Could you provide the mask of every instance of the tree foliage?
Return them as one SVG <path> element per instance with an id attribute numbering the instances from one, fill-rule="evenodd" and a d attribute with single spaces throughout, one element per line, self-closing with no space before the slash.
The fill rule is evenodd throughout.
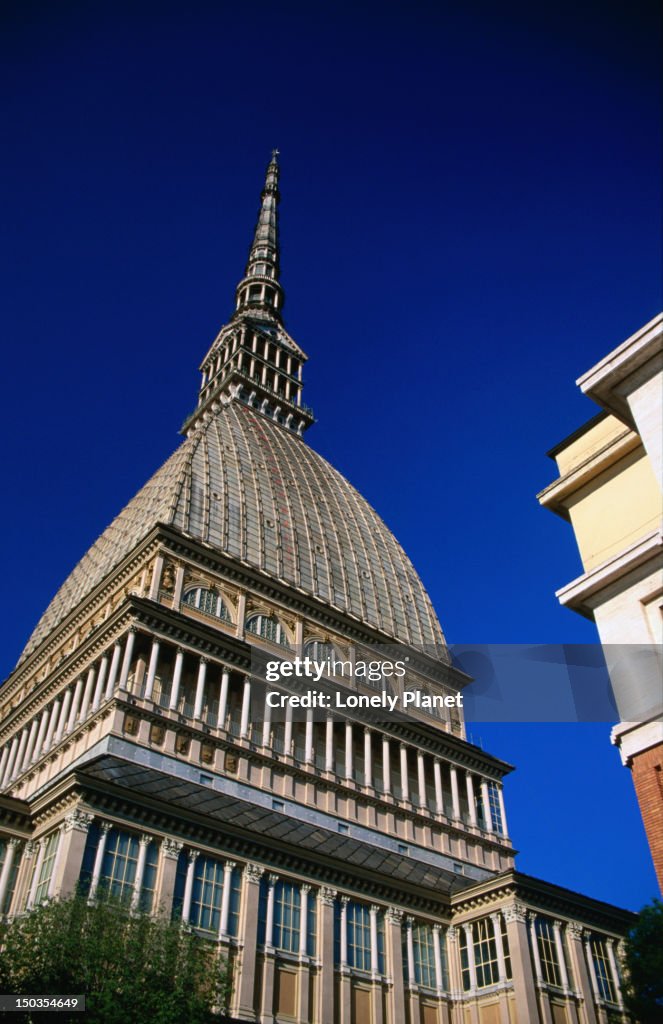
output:
<path id="1" fill-rule="evenodd" d="M 663 904 L 659 900 L 655 900 L 640 912 L 637 923 L 627 936 L 624 961 L 625 975 L 624 998 L 626 1007 L 638 1024 L 663 1024 Z"/>
<path id="2" fill-rule="evenodd" d="M 130 911 L 125 904 L 104 895 L 91 904 L 81 895 L 49 902 L 3 927 L 0 957 L 0 992 L 22 995 L 86 995 L 86 1013 L 35 1012 L 34 1021 L 82 1024 L 200 1024 L 223 1021 L 222 1012 L 230 995 L 230 977 L 227 963 L 219 957 L 216 945 L 201 939 L 174 922 Z M 0 1014 L 16 1024 L 33 1020 L 29 1014 Z"/>

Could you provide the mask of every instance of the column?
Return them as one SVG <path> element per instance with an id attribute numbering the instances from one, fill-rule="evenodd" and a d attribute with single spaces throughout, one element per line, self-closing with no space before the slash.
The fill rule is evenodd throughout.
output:
<path id="1" fill-rule="evenodd" d="M 438 995 L 444 991 L 444 975 L 440 935 L 441 931 L 441 925 L 435 923 L 432 928 L 433 934 L 434 957 L 436 980 L 436 988 Z"/>
<path id="2" fill-rule="evenodd" d="M 220 693 L 218 719 L 219 728 L 226 729 L 226 721 L 229 685 L 229 671 L 223 668 L 221 682 Z"/>
<path id="3" fill-rule="evenodd" d="M 614 942 L 614 938 L 607 938 L 606 945 L 613 981 L 618 1004 L 623 1010 L 623 999 L 621 991 L 621 981 L 613 946 Z"/>
<path id="4" fill-rule="evenodd" d="M 271 739 L 271 725 L 272 709 L 269 703 L 267 693 L 265 699 L 261 744 L 264 747 L 269 747 Z"/>
<path id="5" fill-rule="evenodd" d="M 248 738 L 250 713 L 251 689 L 251 684 L 250 680 L 247 676 L 244 681 L 242 702 L 240 728 L 240 738 L 244 739 Z"/>
<path id="6" fill-rule="evenodd" d="M 181 601 L 185 574 L 184 566 L 182 564 L 178 564 L 176 569 L 172 608 L 179 609 Z"/>
<path id="7" fill-rule="evenodd" d="M 506 982 L 506 970 L 503 941 L 501 926 L 501 917 L 499 913 L 494 913 L 490 915 L 493 926 L 494 936 L 498 965 L 498 971 L 500 984 Z"/>
<path id="8" fill-rule="evenodd" d="M 275 885 L 278 880 L 278 875 L 269 873 L 268 878 L 267 903 L 266 908 L 265 941 L 266 950 L 273 951 L 273 934 L 274 912 L 274 900 L 275 896 L 274 891 Z"/>
<path id="9" fill-rule="evenodd" d="M 378 917 L 379 907 L 376 905 L 371 905 L 369 910 L 370 928 L 370 951 L 371 973 L 374 978 L 379 975 L 379 961 L 378 938 Z"/>
<path id="10" fill-rule="evenodd" d="M 582 998 L 586 1024 L 597 1024 L 597 1017 L 590 978 L 582 944 L 583 929 L 577 922 L 570 922 L 567 926 L 567 934 L 569 942 L 569 950 L 574 976 L 575 974 L 574 986 Z"/>
<path id="11" fill-rule="evenodd" d="M 193 716 L 195 720 L 200 720 L 202 715 L 206 674 L 208 659 L 201 657 L 199 661 L 199 665 L 195 695 Z"/>
<path id="12" fill-rule="evenodd" d="M 237 994 L 234 1015 L 255 1020 L 254 1003 L 259 892 L 259 885 L 264 869 L 258 865 L 250 863 L 245 868 L 243 876 L 244 882 L 243 901 L 244 909 L 243 913 L 244 933 L 241 937 L 243 942 L 240 972 L 236 990 Z"/>
<path id="13" fill-rule="evenodd" d="M 476 806 L 472 773 L 468 771 L 466 774 L 466 786 L 469 817 L 470 825 L 476 828 L 478 824 L 476 812 Z"/>
<path id="14" fill-rule="evenodd" d="M 232 875 L 233 871 L 236 866 L 236 862 L 227 860 L 224 864 L 224 874 L 220 915 L 219 937 L 223 940 L 227 938 L 229 934 L 228 927 L 229 920 L 230 900 L 232 888 Z"/>
<path id="15" fill-rule="evenodd" d="M 424 752 L 417 750 L 418 792 L 420 806 L 426 808 L 427 806 L 426 787 Z"/>
<path id="16" fill-rule="evenodd" d="M 459 793 L 458 777 L 457 768 L 453 764 L 450 768 L 450 775 L 452 799 L 452 805 L 453 819 L 456 821 L 460 821 L 461 817 Z"/>
<path id="17" fill-rule="evenodd" d="M 93 814 L 77 807 L 64 818 L 58 849 L 51 876 L 51 883 L 49 889 L 49 895 L 57 894 L 61 897 L 66 897 L 75 891 L 80 879 L 80 873 L 90 825 L 93 820 Z"/>
<path id="18" fill-rule="evenodd" d="M 344 776 L 346 780 L 353 780 L 353 723 L 346 719 L 345 726 L 345 753 Z"/>
<path id="19" fill-rule="evenodd" d="M 24 755 L 28 740 L 29 734 L 29 730 L 27 726 L 21 730 L 19 744 L 12 777 L 16 777 L 20 772 Z M 48 717 L 48 709 L 44 712 Z"/>
<path id="20" fill-rule="evenodd" d="M 111 698 L 114 689 L 118 671 L 122 649 L 120 642 L 118 640 L 114 645 L 109 674 L 104 698 L 107 700 Z"/>
<path id="21" fill-rule="evenodd" d="M 382 742 L 382 781 L 384 793 L 391 793 L 391 778 L 390 755 L 390 743 L 389 738 L 385 735 L 383 735 Z"/>
<path id="22" fill-rule="evenodd" d="M 155 637 L 152 642 L 144 693 L 143 695 L 145 700 L 152 700 L 155 679 L 157 670 L 159 653 L 160 649 L 160 643 Z"/>
<path id="23" fill-rule="evenodd" d="M 288 704 L 285 711 L 284 738 L 284 754 L 289 757 L 291 756 L 293 743 L 292 744 L 293 726 L 293 711 L 292 706 Z"/>
<path id="24" fill-rule="evenodd" d="M 307 954 L 308 920 L 308 900 L 311 890 L 311 886 L 307 884 L 303 884 L 300 889 L 300 921 L 299 944 L 299 954 L 300 958 L 305 958 Z"/>
<path id="25" fill-rule="evenodd" d="M 325 747 L 325 772 L 334 773 L 334 719 L 329 715 L 326 720 Z"/>
<path id="26" fill-rule="evenodd" d="M 84 721 L 86 718 L 92 698 L 95 678 L 95 670 L 94 666 L 91 666 L 88 671 L 84 692 L 81 705 L 80 716 L 80 722 Z"/>
<path id="27" fill-rule="evenodd" d="M 59 720 L 54 737 L 54 743 L 58 744 L 63 735 L 68 718 L 70 706 L 72 698 L 72 691 L 69 686 L 64 693 Z M 29 756 L 32 757 L 32 752 Z"/>
<path id="28" fill-rule="evenodd" d="M 489 832 L 493 832 L 493 826 L 489 798 L 488 783 L 486 779 L 481 779 L 481 799 L 483 808 L 484 826 L 485 830 Z"/>
<path id="29" fill-rule="evenodd" d="M 561 981 L 565 992 L 569 991 L 569 981 L 564 952 L 563 942 L 561 930 L 563 923 L 559 920 L 553 920 L 553 926 L 554 938 Z"/>
<path id="30" fill-rule="evenodd" d="M 188 924 L 190 917 L 192 894 L 195 871 L 195 863 L 199 855 L 199 850 L 189 850 L 188 855 L 188 859 L 182 908 L 182 923 Z"/>
<path id="31" fill-rule="evenodd" d="M 502 833 L 505 838 L 508 838 L 508 830 L 503 792 L 503 788 L 501 784 L 498 784 L 497 789 L 498 798 L 502 822 Z"/>
<path id="32" fill-rule="evenodd" d="M 10 748 L 10 744 L 5 744 L 0 759 L 0 781 L 2 780 L 7 763 Z M 36 719 L 32 721 L 36 723 Z"/>
<path id="33" fill-rule="evenodd" d="M 416 977 L 413 932 L 413 918 L 410 916 L 406 916 L 406 942 L 407 956 L 408 978 L 408 984 L 410 988 L 416 987 Z"/>
<path id="34" fill-rule="evenodd" d="M 347 929 L 347 909 L 349 901 L 349 897 L 342 895 L 341 900 L 340 933 L 340 962 L 341 970 L 348 970 Z"/>
<path id="35" fill-rule="evenodd" d="M 372 731 L 366 726 L 364 732 L 364 785 L 369 788 L 373 788 L 372 746 Z"/>
<path id="36" fill-rule="evenodd" d="M 530 942 L 534 962 L 537 986 L 541 986 L 543 982 L 542 972 L 536 927 L 536 914 L 530 913 L 528 916 L 529 920 Z"/>
<path id="37" fill-rule="evenodd" d="M 21 766 L 24 770 L 31 762 L 33 754 L 39 722 L 38 717 L 36 717 L 32 720 L 28 742 L 22 766 Z M 62 711 L 60 715 L 60 721 L 62 718 Z M 55 741 L 57 744 L 57 733 L 56 735 Z M 0 778 L 2 773 L 0 771 Z"/>
<path id="38" fill-rule="evenodd" d="M 178 647 L 176 652 L 169 704 L 169 709 L 176 712 L 178 709 L 180 689 L 181 679 L 183 667 L 184 653 L 182 648 Z"/>
<path id="39" fill-rule="evenodd" d="M 119 686 L 120 690 L 126 690 L 131 664 L 135 642 L 136 634 L 136 630 L 133 626 L 129 631 L 126 639 L 119 681 Z"/>
<path id="40" fill-rule="evenodd" d="M 2 782 L 3 787 L 8 782 L 11 776 L 19 744 L 19 736 L 15 735 L 12 741 L 5 772 Z"/>
<path id="41" fill-rule="evenodd" d="M 526 907 L 520 901 L 516 901 L 506 906 L 503 911 L 506 924 L 508 941 L 510 951 L 517 1019 L 525 1021 L 537 1021 L 539 1017 L 538 1002 L 531 967 L 531 959 L 526 921 Z"/>
<path id="42" fill-rule="evenodd" d="M 55 729 L 59 716 L 61 699 L 57 697 L 52 706 L 44 744 L 44 749 L 45 751 L 49 750 L 52 744 Z"/>
<path id="43" fill-rule="evenodd" d="M 101 704 L 109 662 L 109 657 L 106 653 L 102 658 L 100 663 L 95 690 L 92 703 L 92 712 L 96 711 Z"/>
<path id="44" fill-rule="evenodd" d="M 112 827 L 111 823 L 106 822 L 102 822 L 100 826 L 100 834 L 99 841 L 96 852 L 89 892 L 89 901 L 93 900 L 97 890 L 101 876 L 108 833 Z"/>
<path id="45" fill-rule="evenodd" d="M 152 840 L 152 835 L 143 834 L 140 838 L 139 843 L 139 849 L 132 895 L 131 902 L 131 909 L 137 909 L 139 904 L 142 887 L 148 847 Z"/>
<path id="46" fill-rule="evenodd" d="M 46 707 L 42 713 L 34 753 L 34 761 L 38 760 L 42 752 L 42 749 L 48 723 L 49 711 Z M 82 679 L 78 682 L 82 684 Z"/>
<path id="47" fill-rule="evenodd" d="M 154 561 L 152 575 L 148 597 L 152 601 L 157 601 L 159 597 L 159 593 L 164 562 L 164 557 L 162 554 L 158 554 Z"/>
<path id="48" fill-rule="evenodd" d="M 466 940 L 467 956 L 470 979 L 470 990 L 472 993 L 476 991 L 477 984 L 476 971 L 476 967 L 474 951 L 474 939 L 472 926 L 470 923 L 466 923 L 461 926 L 465 932 Z M 531 1020 L 534 1021 L 538 1018 L 532 1017 Z"/>
<path id="49" fill-rule="evenodd" d="M 312 765 L 314 763 L 315 753 L 313 747 L 313 737 L 314 733 L 313 724 L 313 712 L 310 707 L 306 712 L 305 741 L 305 755 L 304 759 L 306 764 Z"/>
<path id="50" fill-rule="evenodd" d="M 392 979 L 392 984 L 389 989 L 390 1011 L 389 1019 L 394 1022 L 406 1021 L 403 969 L 402 940 L 401 930 L 403 914 L 399 908 L 389 907 L 386 913 L 386 940 L 389 969 Z"/>
<path id="51" fill-rule="evenodd" d="M 31 909 L 34 904 L 39 884 L 39 880 L 44 860 L 46 847 L 46 838 L 41 838 L 38 843 L 38 852 L 27 900 L 26 903 L 26 910 Z"/>
<path id="52" fill-rule="evenodd" d="M 19 840 L 16 838 L 10 838 L 7 843 L 7 847 L 2 869 L 0 876 L 0 917 L 4 914 L 8 891 L 10 878 L 16 851 L 19 845 Z"/>
<path id="53" fill-rule="evenodd" d="M 318 892 L 318 940 L 317 957 L 320 962 L 319 1002 L 320 1012 L 320 1024 L 334 1024 L 334 906 L 337 893 L 335 889 L 323 885 Z"/>
<path id="54" fill-rule="evenodd" d="M 401 742 L 400 747 L 400 765 L 401 785 L 402 801 L 409 801 L 410 797 L 409 792 L 408 763 L 407 746 Z"/>
<path id="55" fill-rule="evenodd" d="M 436 812 L 442 816 L 444 813 L 444 806 L 443 791 L 441 769 L 441 764 L 438 759 L 434 759 L 434 765 L 433 763 L 434 773 L 435 799 L 436 803 Z"/>
<path id="56" fill-rule="evenodd" d="M 71 704 L 69 717 L 67 723 L 66 732 L 69 733 L 74 729 L 78 716 L 82 694 L 83 682 L 82 677 L 79 677 L 76 682 L 74 690 Z M 38 738 L 35 754 L 35 760 L 39 755 L 40 743 Z"/>

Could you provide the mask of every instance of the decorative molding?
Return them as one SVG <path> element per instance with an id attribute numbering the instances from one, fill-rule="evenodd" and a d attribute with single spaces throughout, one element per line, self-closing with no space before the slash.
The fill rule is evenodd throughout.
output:
<path id="1" fill-rule="evenodd" d="M 255 884 L 259 883 L 265 871 L 264 867 L 261 866 L 254 863 L 246 863 L 243 874 L 247 882 Z"/>
<path id="2" fill-rule="evenodd" d="M 183 843 L 165 836 L 161 843 L 161 850 L 164 856 L 169 859 L 177 860 L 181 851 L 183 848 Z"/>
<path id="3" fill-rule="evenodd" d="M 386 919 L 391 924 L 401 926 L 403 920 L 404 914 L 402 910 L 391 905 L 386 912 Z"/>
<path id="4" fill-rule="evenodd" d="M 87 833 L 90 825 L 94 819 L 94 814 L 83 811 L 79 809 L 75 809 L 66 816 L 64 820 L 64 829 L 65 833 L 75 830 L 80 832 Z"/>
<path id="5" fill-rule="evenodd" d="M 508 924 L 514 922 L 525 923 L 527 919 L 527 908 L 525 904 L 517 900 L 514 901 L 514 902 L 503 907 L 503 911 L 506 923 Z"/>
<path id="6" fill-rule="evenodd" d="M 337 895 L 337 890 L 327 885 L 322 885 L 318 892 L 319 901 L 326 906 L 333 906 Z"/>

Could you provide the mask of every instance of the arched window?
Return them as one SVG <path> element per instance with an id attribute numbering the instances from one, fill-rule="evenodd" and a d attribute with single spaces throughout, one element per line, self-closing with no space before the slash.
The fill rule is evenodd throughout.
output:
<path id="1" fill-rule="evenodd" d="M 211 616 L 213 616 L 227 622 L 232 622 L 230 613 L 221 595 L 217 591 L 202 587 L 196 587 L 186 592 L 183 599 L 184 604 Z"/>
<path id="2" fill-rule="evenodd" d="M 329 661 L 333 662 L 334 658 L 334 651 L 332 646 L 329 642 L 325 642 L 321 640 L 310 640 L 305 643 L 304 650 L 304 655 L 317 662 L 324 662 Z"/>
<path id="3" fill-rule="evenodd" d="M 250 616 L 246 623 L 246 630 L 270 642 L 284 646 L 288 646 L 288 641 L 284 628 L 276 617 L 263 614 L 258 614 Z"/>

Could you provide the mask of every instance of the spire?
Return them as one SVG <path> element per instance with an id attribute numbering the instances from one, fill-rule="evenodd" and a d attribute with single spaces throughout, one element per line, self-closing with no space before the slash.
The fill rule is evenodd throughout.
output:
<path id="1" fill-rule="evenodd" d="M 261 205 L 244 275 L 236 290 L 236 307 L 235 318 L 245 313 L 257 319 L 272 322 L 282 322 L 281 312 L 284 302 L 284 293 L 279 281 L 278 207 L 280 196 L 278 186 L 279 171 L 278 162 L 278 150 L 274 149 L 267 168 L 265 182 L 261 195 Z"/>
<path id="2" fill-rule="evenodd" d="M 182 432 L 188 434 L 202 426 L 227 403 L 237 400 L 300 436 L 314 421 L 313 411 L 302 403 L 302 369 L 308 357 L 284 328 L 281 313 L 285 296 L 279 281 L 278 207 L 279 199 L 277 150 L 273 150 L 267 169 L 265 182 L 261 195 L 261 205 L 244 275 L 236 290 L 236 309 L 230 321 L 222 327 L 201 365 L 202 380 L 197 407 L 184 423 Z"/>

